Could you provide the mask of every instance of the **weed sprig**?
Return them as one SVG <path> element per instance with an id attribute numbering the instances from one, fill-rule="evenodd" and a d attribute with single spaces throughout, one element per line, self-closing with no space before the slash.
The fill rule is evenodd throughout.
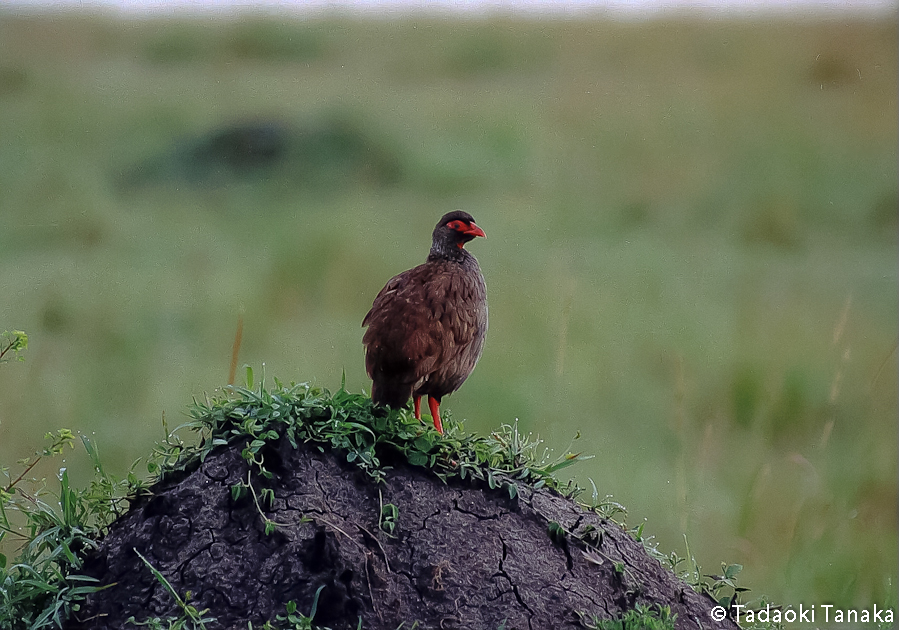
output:
<path id="1" fill-rule="evenodd" d="M 100 590 L 97 580 L 79 573 L 83 566 L 83 558 L 88 550 L 94 547 L 97 536 L 115 517 L 125 493 L 123 489 L 127 482 L 120 482 L 106 475 L 100 464 L 95 446 L 83 436 L 84 446 L 95 463 L 97 476 L 87 489 L 79 490 L 70 486 L 68 473 L 65 468 L 60 469 L 58 497 L 47 490 L 43 481 L 32 479 L 28 475 L 41 459 L 60 455 L 67 446 L 72 447 L 75 437 L 69 430 L 62 429 L 46 435 L 51 444 L 32 457 L 19 461 L 22 471 L 14 477 L 9 468 L 0 468 L 0 475 L 9 480 L 0 489 L 0 542 L 7 538 L 22 543 L 18 555 L 11 564 L 5 555 L 0 554 L 0 627 L 15 630 L 26 628 L 33 630 L 60 626 L 70 613 L 78 610 L 80 602 L 86 594 Z"/>

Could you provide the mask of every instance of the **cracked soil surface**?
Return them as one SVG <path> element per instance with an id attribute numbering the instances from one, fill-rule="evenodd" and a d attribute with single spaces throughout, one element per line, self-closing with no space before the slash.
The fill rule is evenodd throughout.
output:
<path id="1" fill-rule="evenodd" d="M 156 485 L 153 497 L 136 504 L 114 524 L 83 571 L 113 586 L 92 595 L 66 626 L 68 630 L 125 628 L 127 618 L 175 617 L 181 614 L 175 600 L 133 550 L 139 551 L 189 603 L 217 620 L 205 626 L 211 630 L 256 627 L 285 613 L 285 604 L 292 599 L 300 612 L 309 614 L 316 591 L 323 585 L 314 622 L 338 630 L 355 630 L 361 617 L 363 630 L 410 629 L 417 620 L 420 629 L 546 630 L 580 628 L 578 612 L 601 617 L 615 616 L 641 602 L 667 604 L 677 615 L 677 629 L 737 628 L 728 621 L 713 623 L 708 613 L 714 603 L 677 579 L 616 524 L 549 490 L 519 486 L 519 496 L 458 480 L 445 484 L 426 469 L 400 464 L 387 472 L 386 484 L 376 484 L 339 454 L 302 444 L 296 451 L 284 439 L 265 453 L 266 467 L 276 474 L 267 484 L 276 497 L 265 515 L 279 525 L 269 536 L 251 495 L 232 501 L 231 486 L 247 478 L 248 469 L 237 446 L 215 451 L 196 470 Z M 399 514 L 392 537 L 378 528 L 382 505 L 395 504 Z M 571 535 L 550 537 L 549 524 L 555 520 Z M 597 542 L 595 549 L 585 544 L 578 536 Z M 253 477 L 257 495 L 263 486 Z"/>

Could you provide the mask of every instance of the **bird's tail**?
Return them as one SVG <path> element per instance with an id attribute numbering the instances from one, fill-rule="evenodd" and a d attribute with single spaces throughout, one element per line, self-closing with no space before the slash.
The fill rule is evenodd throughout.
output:
<path id="1" fill-rule="evenodd" d="M 388 383 L 373 381 L 372 386 L 372 400 L 376 405 L 389 406 L 395 409 L 403 408 L 408 402 L 412 394 L 412 388 L 411 384 L 396 383 Z"/>

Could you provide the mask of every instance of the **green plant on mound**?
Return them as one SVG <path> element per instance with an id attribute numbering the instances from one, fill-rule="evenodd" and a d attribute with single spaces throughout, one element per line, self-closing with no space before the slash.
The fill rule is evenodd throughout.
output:
<path id="1" fill-rule="evenodd" d="M 600 619 L 592 615 L 589 619 L 582 617 L 581 622 L 584 627 L 593 630 L 675 630 L 675 617 L 668 606 L 647 606 L 638 603 L 634 608 L 614 619 Z"/>
<path id="2" fill-rule="evenodd" d="M 553 458 L 547 449 L 541 449 L 541 441 L 518 431 L 517 424 L 503 426 L 486 436 L 470 434 L 449 416 L 445 435 L 441 436 L 418 420 L 406 409 L 390 410 L 375 408 L 367 395 L 348 392 L 343 386 L 334 394 L 306 383 L 285 385 L 276 379 L 274 388 L 252 387 L 252 372 L 248 372 L 248 387 L 230 387 L 213 398 L 194 402 L 190 412 L 194 419 L 189 425 L 203 436 L 199 446 L 185 450 L 180 444 L 159 453 L 163 461 L 170 463 L 160 471 L 183 469 L 197 457 L 201 462 L 213 449 L 226 444 L 243 443 L 242 456 L 259 475 L 270 478 L 262 452 L 267 443 L 284 438 L 295 448 L 302 442 L 315 444 L 320 450 L 329 448 L 346 453 L 347 462 L 354 463 L 376 482 L 381 481 L 389 467 L 381 463 L 386 456 L 391 462 L 401 458 L 412 465 L 430 468 L 441 479 L 457 476 L 485 481 L 491 489 L 505 488 L 512 499 L 517 495 L 518 483 L 531 484 L 534 488 L 550 487 L 570 496 L 581 490 L 572 482 L 561 483 L 553 474 L 590 456 L 570 453 Z"/>

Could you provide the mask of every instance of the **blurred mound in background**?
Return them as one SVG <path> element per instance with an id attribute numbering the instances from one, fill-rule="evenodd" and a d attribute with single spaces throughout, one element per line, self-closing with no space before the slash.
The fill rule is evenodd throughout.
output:
<path id="1" fill-rule="evenodd" d="M 324 191 L 330 188 L 339 190 L 342 186 L 356 182 L 366 182 L 374 186 L 396 183 L 401 175 L 398 159 L 385 148 L 374 143 L 348 118 L 335 118 L 298 125 L 272 120 L 264 120 L 230 123 L 209 130 L 195 137 L 179 140 L 173 148 L 147 159 L 121 173 L 121 181 L 124 187 L 165 183 L 185 183 L 197 186 L 227 185 L 242 180 L 281 178 L 302 186 L 317 187 Z"/>

